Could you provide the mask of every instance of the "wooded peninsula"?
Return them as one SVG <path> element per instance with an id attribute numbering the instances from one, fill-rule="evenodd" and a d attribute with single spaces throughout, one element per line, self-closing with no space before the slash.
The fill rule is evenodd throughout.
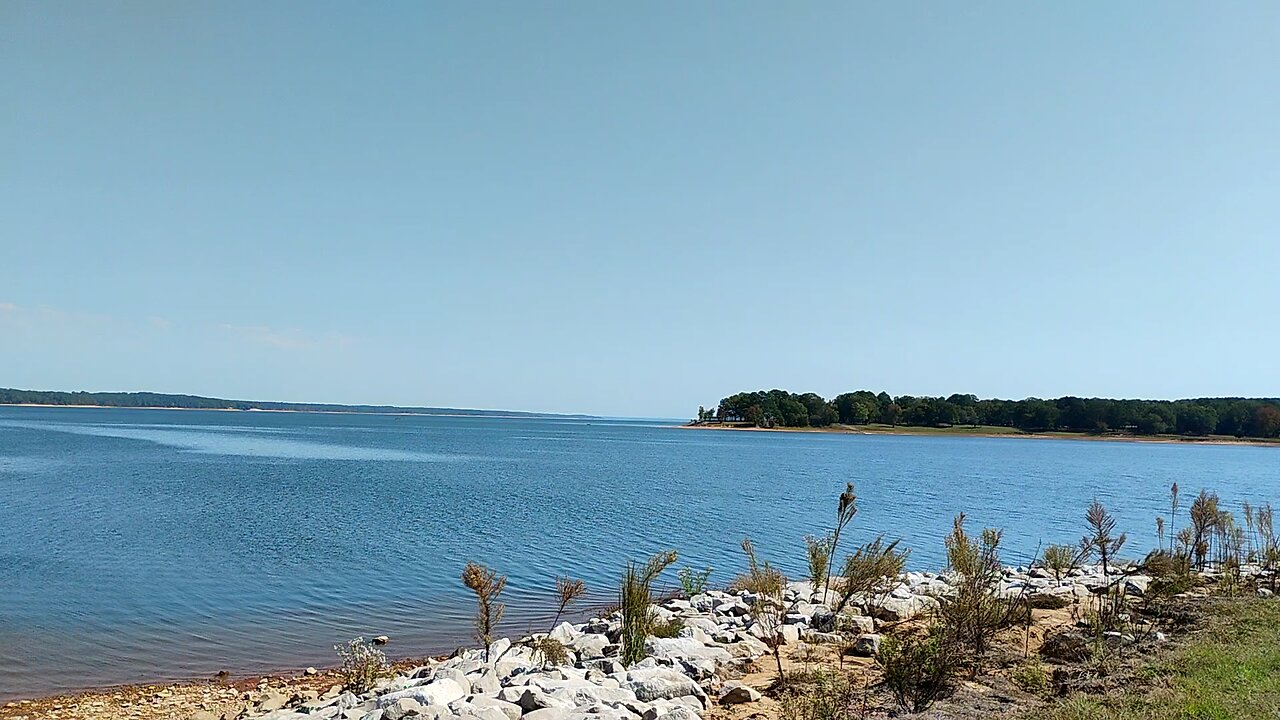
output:
<path id="1" fill-rule="evenodd" d="M 724 425 L 765 428 L 824 428 L 837 425 L 854 426 L 884 425 L 923 428 L 1007 428 L 1024 432 L 1070 432 L 1103 435 L 1107 434 L 1209 436 L 1266 439 L 1280 438 L 1280 398 L 1208 398 L 1173 400 L 1151 400 L 1063 397 L 1055 399 L 1028 398 L 1023 400 L 980 399 L 973 394 L 954 394 L 947 397 L 892 396 L 865 390 L 844 393 L 828 400 L 817 394 L 776 390 L 737 393 L 722 399 L 714 410 L 700 407 L 695 425 Z"/>

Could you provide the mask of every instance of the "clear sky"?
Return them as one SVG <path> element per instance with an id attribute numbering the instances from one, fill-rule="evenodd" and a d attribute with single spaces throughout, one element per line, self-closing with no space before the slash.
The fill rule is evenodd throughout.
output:
<path id="1" fill-rule="evenodd" d="M 1280 393 L 1280 3 L 618 3 L 24 2 L 0 1 L 0 386 L 42 389 L 147 390 L 255 399 L 436 405 L 683 417 L 733 391 L 778 387 L 827 395 L 860 387 L 900 394 L 1170 397 Z"/>

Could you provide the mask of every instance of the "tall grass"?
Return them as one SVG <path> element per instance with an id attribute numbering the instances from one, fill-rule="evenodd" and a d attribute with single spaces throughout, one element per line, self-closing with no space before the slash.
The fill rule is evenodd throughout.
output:
<path id="1" fill-rule="evenodd" d="M 621 658 L 623 664 L 629 666 L 644 658 L 644 643 L 653 626 L 654 620 L 651 610 L 653 581 L 665 570 L 678 560 L 677 551 L 671 550 L 654 554 L 642 566 L 630 560 L 625 567 L 619 591 L 619 607 L 622 613 Z"/>

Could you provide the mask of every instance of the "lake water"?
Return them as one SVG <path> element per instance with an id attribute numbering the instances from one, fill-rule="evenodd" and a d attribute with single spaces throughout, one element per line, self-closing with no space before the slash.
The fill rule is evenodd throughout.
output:
<path id="1" fill-rule="evenodd" d="M 541 629 L 555 575 L 585 577 L 595 601 L 607 600 L 623 562 L 669 546 L 681 552 L 681 565 L 712 566 L 720 582 L 742 568 L 738 540 L 749 533 L 763 556 L 799 575 L 804 565 L 803 535 L 823 532 L 846 480 L 857 483 L 860 511 L 846 536 L 850 544 L 884 533 L 912 548 L 911 567 L 936 570 L 942 563 L 942 540 L 956 512 L 966 511 L 974 524 L 1005 527 L 1008 564 L 1027 560 L 1041 542 L 1075 542 L 1083 532 L 1082 511 L 1094 495 L 1112 508 L 1137 545 L 1154 546 L 1154 515 L 1167 507 L 1168 485 L 1177 480 L 1186 496 L 1209 486 L 1235 509 L 1242 502 L 1280 501 L 1280 448 L 1041 440 L 694 431 L 645 422 L 60 408 L 0 408 L 0 699 L 132 681 L 257 672 L 334 663 L 331 645 L 358 635 L 391 635 L 390 655 L 447 651 L 468 641 L 471 604 L 457 577 L 467 559 L 484 561 L 509 576 L 507 633 Z"/>

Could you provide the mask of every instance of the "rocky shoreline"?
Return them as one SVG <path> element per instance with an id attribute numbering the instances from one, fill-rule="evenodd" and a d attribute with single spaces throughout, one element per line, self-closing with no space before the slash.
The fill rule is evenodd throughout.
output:
<path id="1" fill-rule="evenodd" d="M 676 638 L 648 637 L 645 659 L 626 668 L 620 661 L 621 618 L 619 612 L 578 623 L 563 622 L 549 633 L 568 650 L 567 662 L 555 666 L 541 661 L 532 646 L 538 636 L 498 640 L 486 649 L 463 650 L 448 659 L 427 663 L 379 681 L 372 690 L 358 695 L 335 686 L 321 695 L 264 691 L 250 708 L 236 716 L 198 713 L 191 720 L 251 719 L 256 720 L 399 720 L 410 718 L 466 717 L 481 720 L 701 720 L 713 707 L 760 701 L 761 691 L 737 680 L 753 662 L 769 653 L 764 630 L 753 618 L 750 607 L 758 599 L 749 592 L 712 591 L 690 597 L 667 600 L 651 607 L 659 619 L 681 623 Z M 953 589 L 946 574 L 909 572 L 887 593 L 876 598 L 858 598 L 838 615 L 831 611 L 831 602 L 807 582 L 790 582 L 785 593 L 786 611 L 781 633 L 786 645 L 844 643 L 854 655 L 873 656 L 879 647 L 881 630 L 928 613 Z M 1007 596 L 1026 595 L 1034 605 L 1065 605 L 1122 583 L 1128 595 L 1142 597 L 1152 579 L 1125 566 L 1105 577 L 1100 567 L 1083 567 L 1058 582 L 1040 568 L 1006 568 L 998 593 Z M 1164 636 L 1155 632 L 1150 638 L 1116 637 L 1116 643 L 1162 642 Z"/>

